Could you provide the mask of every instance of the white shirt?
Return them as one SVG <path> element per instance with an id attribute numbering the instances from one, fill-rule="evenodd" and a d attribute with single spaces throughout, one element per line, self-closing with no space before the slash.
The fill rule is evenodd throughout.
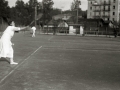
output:
<path id="1" fill-rule="evenodd" d="M 11 39 L 13 37 L 14 33 L 14 31 L 18 31 L 21 29 L 18 27 L 12 26 L 8 26 L 4 32 L 3 33 L 3 34 L 0 39 L 0 59 L 2 57 L 6 57 L 13 58 L 13 51 Z"/>
<path id="2" fill-rule="evenodd" d="M 32 28 L 35 32 L 36 29 L 37 28 L 33 26 Z"/>

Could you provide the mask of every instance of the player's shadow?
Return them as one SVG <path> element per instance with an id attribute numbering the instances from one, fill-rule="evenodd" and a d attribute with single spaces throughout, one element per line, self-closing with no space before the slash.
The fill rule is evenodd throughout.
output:
<path id="1" fill-rule="evenodd" d="M 5 58 L 0 58 L 0 62 L 6 62 L 10 64 L 10 61 Z"/>

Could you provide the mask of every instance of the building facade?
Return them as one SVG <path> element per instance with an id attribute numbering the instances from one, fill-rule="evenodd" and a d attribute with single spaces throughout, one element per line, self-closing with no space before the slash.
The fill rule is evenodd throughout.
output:
<path id="1" fill-rule="evenodd" d="M 88 7 L 87 18 L 90 19 L 91 18 L 92 19 L 101 18 L 106 21 L 110 21 L 108 20 L 115 21 L 119 21 L 120 17 L 120 0 L 88 0 Z"/>

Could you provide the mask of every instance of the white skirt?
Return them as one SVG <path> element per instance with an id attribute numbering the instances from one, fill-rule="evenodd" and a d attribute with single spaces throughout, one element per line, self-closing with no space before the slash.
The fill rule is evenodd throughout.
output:
<path id="1" fill-rule="evenodd" d="M 13 58 L 13 50 L 11 41 L 7 40 L 0 39 L 0 59 L 2 57 L 7 58 L 5 57 L 9 58 Z"/>

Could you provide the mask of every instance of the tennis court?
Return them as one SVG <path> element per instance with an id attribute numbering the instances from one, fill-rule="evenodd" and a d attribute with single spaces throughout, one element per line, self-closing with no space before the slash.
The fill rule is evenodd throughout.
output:
<path id="1" fill-rule="evenodd" d="M 31 38 L 31 34 L 16 33 L 12 40 L 13 41 L 15 45 L 13 46 L 14 50 L 14 61 L 18 62 L 20 64 L 16 65 L 10 65 L 8 60 L 3 58 L 0 59 L 0 90 L 120 90 L 120 38 L 93 37 L 88 36 L 88 37 L 75 36 L 69 35 L 43 35 L 37 34 L 35 38 Z"/>

